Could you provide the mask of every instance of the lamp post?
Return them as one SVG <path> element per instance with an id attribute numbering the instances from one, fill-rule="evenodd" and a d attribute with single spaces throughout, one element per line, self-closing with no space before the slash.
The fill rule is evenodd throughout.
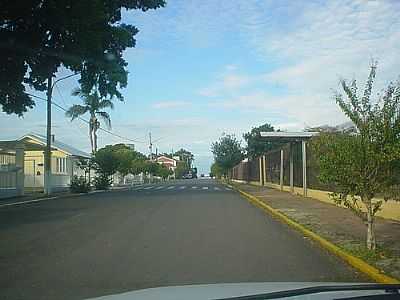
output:
<path id="1" fill-rule="evenodd" d="M 46 146 L 44 154 L 44 192 L 47 196 L 51 194 L 51 178 L 52 174 L 51 169 L 51 145 L 52 141 L 51 124 L 52 119 L 51 118 L 51 114 L 52 94 L 54 87 L 58 82 L 79 74 L 80 73 L 76 73 L 63 77 L 53 82 L 52 74 L 47 78 L 47 109 L 46 142 Z"/>

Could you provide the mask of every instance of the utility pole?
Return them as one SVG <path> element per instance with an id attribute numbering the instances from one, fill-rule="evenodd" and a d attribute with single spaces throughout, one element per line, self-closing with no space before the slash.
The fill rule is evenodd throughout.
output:
<path id="1" fill-rule="evenodd" d="M 53 74 L 49 75 L 47 79 L 47 110 L 46 141 L 46 145 L 44 153 L 44 192 L 46 195 L 50 195 L 52 186 L 51 179 L 52 179 L 51 160 L 51 145 L 52 143 L 51 124 L 52 121 L 51 116 L 52 94 L 54 86 L 60 81 L 77 75 L 80 73 L 75 73 L 70 75 L 63 77 L 53 82 Z"/>
<path id="2" fill-rule="evenodd" d="M 149 155 L 151 162 L 152 160 L 152 145 L 153 147 L 151 137 L 151 132 L 149 132 L 149 145 L 150 157 Z"/>
<path id="3" fill-rule="evenodd" d="M 47 196 L 51 194 L 51 115 L 52 93 L 52 76 L 51 74 L 48 78 L 47 83 L 47 117 L 46 140 L 46 146 L 44 154 L 44 192 Z"/>

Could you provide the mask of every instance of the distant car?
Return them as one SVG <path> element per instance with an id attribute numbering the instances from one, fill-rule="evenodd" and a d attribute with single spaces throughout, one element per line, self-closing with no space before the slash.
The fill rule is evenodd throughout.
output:
<path id="1" fill-rule="evenodd" d="M 192 174 L 188 173 L 189 174 L 186 174 L 182 177 L 185 179 L 192 179 L 193 178 Z"/>
<path id="2" fill-rule="evenodd" d="M 199 175 L 202 177 L 204 177 L 204 174 Z"/>

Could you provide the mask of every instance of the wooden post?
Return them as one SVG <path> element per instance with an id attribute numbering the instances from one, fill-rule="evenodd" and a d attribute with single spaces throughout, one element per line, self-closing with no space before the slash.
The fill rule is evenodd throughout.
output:
<path id="1" fill-rule="evenodd" d="M 263 184 L 263 176 L 262 161 L 262 157 L 260 156 L 258 160 L 259 160 L 259 181 L 261 187 Z"/>

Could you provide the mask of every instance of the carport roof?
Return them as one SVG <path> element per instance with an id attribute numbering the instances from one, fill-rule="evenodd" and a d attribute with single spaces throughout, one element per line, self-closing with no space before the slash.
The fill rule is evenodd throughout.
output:
<path id="1" fill-rule="evenodd" d="M 314 136 L 318 136 L 319 132 L 260 132 L 261 137 L 266 138 L 266 140 L 274 141 L 279 140 L 279 141 L 292 142 L 300 141 L 309 139 Z"/>

